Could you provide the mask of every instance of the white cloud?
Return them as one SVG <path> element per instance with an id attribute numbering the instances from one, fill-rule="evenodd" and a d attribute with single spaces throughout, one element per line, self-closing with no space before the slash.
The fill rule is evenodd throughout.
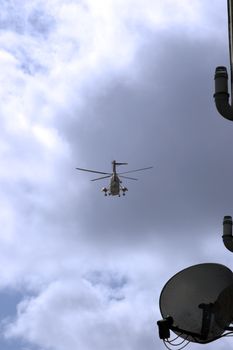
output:
<path id="1" fill-rule="evenodd" d="M 203 34 L 206 25 L 206 9 L 202 1 L 151 1 L 130 0 L 126 1 L 79 1 L 52 0 L 27 2 L 11 1 L 11 7 L 6 6 L 1 17 L 0 58 L 0 94 L 1 98 L 0 117 L 1 134 L 0 143 L 0 193 L 1 203 L 0 222 L 1 226 L 0 239 L 0 287 L 22 288 L 25 292 L 25 300 L 19 305 L 17 318 L 7 326 L 7 337 L 21 337 L 46 349 L 51 347 L 57 350 L 70 349 L 131 349 L 154 348 L 154 323 L 161 279 L 170 274 L 166 265 L 166 258 L 157 242 L 147 250 L 142 242 L 141 250 L 131 243 L 117 252 L 118 247 L 104 242 L 101 250 L 92 243 L 85 229 L 79 222 L 80 212 L 87 220 L 92 221 L 92 215 L 85 206 L 86 201 L 94 200 L 94 196 L 86 199 L 87 181 L 78 178 L 74 171 L 77 161 L 81 164 L 86 155 L 74 146 L 62 131 L 62 126 L 79 120 L 82 133 L 82 121 L 88 117 L 87 109 L 95 110 L 91 103 L 93 97 L 106 95 L 112 81 L 137 79 L 137 53 L 152 38 L 160 44 L 160 33 L 176 31 L 184 32 L 195 40 L 215 32 L 214 23 L 210 22 L 207 31 Z M 127 283 L 116 291 L 106 282 L 92 285 L 86 276 L 96 270 L 128 277 Z M 106 224 L 106 231 L 111 231 L 115 224 L 107 216 L 100 214 Z M 116 222 L 125 218 L 119 214 L 119 208 L 109 205 L 108 209 L 113 210 Z M 98 123 L 102 116 L 96 115 L 93 124 Z M 178 260 L 180 251 L 173 256 Z M 79 135 L 81 130 L 73 131 Z M 177 270 L 177 265 L 170 269 Z"/>
<path id="2" fill-rule="evenodd" d="M 140 339 L 149 336 L 151 349 L 153 344 L 153 336 L 149 334 L 152 328 L 153 314 L 151 303 L 154 297 L 152 291 L 145 288 L 138 288 L 136 283 L 132 281 L 121 286 L 116 289 L 114 286 L 108 285 L 103 282 L 93 284 L 84 279 L 77 278 L 76 280 L 72 279 L 63 279 L 52 283 L 41 292 L 39 296 L 25 300 L 18 306 L 18 318 L 13 324 L 9 326 L 6 332 L 7 337 L 14 337 L 21 336 L 25 339 L 40 346 L 62 350 L 68 348 L 73 349 L 77 348 L 90 349 L 93 347 L 103 350 L 109 348 L 116 349 L 120 347 L 123 349 L 133 348 L 140 349 Z"/>

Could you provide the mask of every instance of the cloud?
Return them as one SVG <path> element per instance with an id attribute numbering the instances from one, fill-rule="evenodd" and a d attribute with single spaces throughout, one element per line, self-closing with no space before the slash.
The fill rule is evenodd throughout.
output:
<path id="1" fill-rule="evenodd" d="M 1 109 L 0 174 L 2 207 L 0 215 L 1 228 L 0 281 L 1 288 L 7 287 L 24 292 L 16 317 L 7 322 L 5 333 L 6 339 L 22 339 L 43 349 L 116 349 L 151 349 L 160 344 L 154 328 L 155 322 L 159 317 L 158 302 L 160 290 L 171 275 L 188 266 L 212 257 L 206 253 L 209 245 L 218 252 L 211 233 L 219 231 L 224 210 L 229 210 L 232 196 L 230 188 L 232 165 L 225 160 L 231 159 L 231 129 L 217 115 L 213 105 L 212 92 L 214 65 L 226 63 L 227 52 L 225 21 L 220 0 L 210 6 L 195 0 L 191 5 L 184 1 L 110 1 L 72 1 L 52 0 L 48 3 L 36 0 L 23 5 L 16 1 L 4 2 L 0 20 L 2 35 L 0 39 L 1 84 L 0 91 L 2 103 Z M 132 168 L 154 165 L 154 169 L 137 175 L 141 181 L 127 184 L 129 192 L 126 198 L 103 198 L 99 190 L 102 184 L 89 183 L 88 174 L 80 174 L 75 169 L 76 165 L 110 172 L 111 159 L 127 161 Z M 223 250 L 218 259 L 225 259 Z"/>
<path id="2" fill-rule="evenodd" d="M 151 326 L 147 314 L 148 313 L 144 307 L 146 300 L 146 295 L 151 299 L 151 293 L 144 289 L 139 290 L 135 298 L 135 286 L 127 283 L 121 286 L 117 286 L 107 284 L 103 281 L 97 282 L 96 277 L 94 284 L 85 279 L 71 280 L 67 279 L 52 283 L 37 297 L 25 300 L 18 306 L 18 320 L 9 327 L 6 334 L 9 337 L 21 336 L 27 340 L 47 348 L 64 349 L 68 346 L 72 349 L 76 348 L 89 349 L 94 346 L 98 349 L 106 349 L 110 347 L 115 349 L 120 346 L 124 349 L 131 347 L 140 349 L 143 339 L 149 337 L 151 341 L 146 340 L 151 349 L 153 345 L 153 339 L 150 335 Z M 136 317 L 136 314 L 140 314 L 140 317 Z M 152 322 L 152 312 L 150 317 Z"/>

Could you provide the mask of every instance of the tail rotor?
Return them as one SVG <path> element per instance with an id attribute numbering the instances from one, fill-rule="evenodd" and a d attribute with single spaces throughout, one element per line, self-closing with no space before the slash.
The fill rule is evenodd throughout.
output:
<path id="1" fill-rule="evenodd" d="M 120 165 L 128 165 L 128 163 L 126 162 L 116 162 L 115 160 L 111 162 L 113 163 L 112 164 L 117 166 Z"/>

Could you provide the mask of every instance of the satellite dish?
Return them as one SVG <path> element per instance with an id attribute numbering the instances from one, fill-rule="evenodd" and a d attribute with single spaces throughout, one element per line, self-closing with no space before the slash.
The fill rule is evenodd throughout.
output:
<path id="1" fill-rule="evenodd" d="M 164 319 L 169 316 L 174 321 L 170 328 L 179 336 L 189 341 L 201 343 L 206 343 L 214 340 L 224 332 L 226 327 L 231 323 L 233 307 L 231 305 L 231 312 L 227 307 L 223 307 L 228 295 L 229 303 L 233 300 L 230 298 L 233 293 L 233 275 L 232 271 L 223 265 L 212 263 L 205 263 L 192 266 L 181 271 L 175 275 L 167 282 L 162 291 L 160 297 L 160 310 Z"/>

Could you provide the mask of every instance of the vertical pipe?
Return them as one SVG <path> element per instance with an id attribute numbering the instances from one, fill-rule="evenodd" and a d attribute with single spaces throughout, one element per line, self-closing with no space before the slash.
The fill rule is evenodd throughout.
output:
<path id="1" fill-rule="evenodd" d="M 232 53 L 233 47 L 233 27 L 232 29 L 233 21 L 233 6 L 232 0 L 228 0 L 227 6 L 228 8 L 228 28 L 229 42 L 229 46 L 230 64 L 230 72 L 231 84 L 230 82 L 231 88 L 231 105 L 233 105 L 232 87 L 233 69 L 233 61 L 232 63 L 233 55 L 233 51 Z"/>
<path id="2" fill-rule="evenodd" d="M 229 103 L 228 85 L 228 80 L 227 69 L 224 67 L 217 67 L 215 74 L 215 93 L 214 95 L 216 107 L 219 113 L 225 118 L 229 120 L 233 121 L 233 0 L 227 0 L 228 24 L 229 49 L 230 63 L 230 87 L 231 99 Z"/>

